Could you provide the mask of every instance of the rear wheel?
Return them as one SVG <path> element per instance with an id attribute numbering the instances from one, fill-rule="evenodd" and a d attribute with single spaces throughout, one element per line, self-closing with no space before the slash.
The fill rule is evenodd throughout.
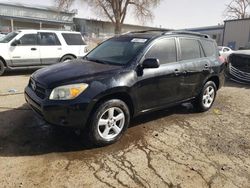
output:
<path id="1" fill-rule="evenodd" d="M 63 57 L 62 58 L 60 62 L 67 62 L 72 60 L 76 58 L 71 55 L 66 55 Z"/>
<path id="2" fill-rule="evenodd" d="M 99 106 L 92 116 L 92 120 L 90 125 L 89 136 L 91 141 L 96 145 L 102 146 L 111 144 L 119 140 L 127 128 L 129 124 L 130 120 L 130 113 L 127 105 L 122 101 L 117 99 L 112 99 L 114 100 L 109 100 L 99 105 Z"/>
<path id="3" fill-rule="evenodd" d="M 2 60 L 0 60 L 0 76 L 4 74 L 6 68 Z"/>
<path id="4" fill-rule="evenodd" d="M 214 82 L 212 81 L 208 81 L 204 86 L 200 94 L 196 99 L 194 104 L 198 111 L 203 112 L 208 111 L 212 106 L 215 100 L 217 92 L 217 88 Z"/>

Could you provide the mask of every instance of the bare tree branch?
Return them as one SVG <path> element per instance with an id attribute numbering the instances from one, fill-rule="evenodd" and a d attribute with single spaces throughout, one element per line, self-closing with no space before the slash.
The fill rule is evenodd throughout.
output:
<path id="1" fill-rule="evenodd" d="M 240 19 L 249 18 L 250 16 L 250 0 L 232 0 L 227 6 L 227 7 L 224 13 L 227 20 L 228 19 Z"/>
<path id="2" fill-rule="evenodd" d="M 152 10 L 155 7 L 162 1 L 160 0 L 80 0 L 88 4 L 95 12 L 100 14 L 104 16 L 110 20 L 115 26 L 115 33 L 117 34 L 121 33 L 122 24 L 123 24 L 126 18 L 128 11 L 129 11 L 133 12 L 135 16 L 139 21 L 143 21 L 144 22 L 148 20 L 152 20 L 153 15 Z M 64 10 L 68 10 L 72 4 L 74 0 L 55 0 L 59 8 Z"/>

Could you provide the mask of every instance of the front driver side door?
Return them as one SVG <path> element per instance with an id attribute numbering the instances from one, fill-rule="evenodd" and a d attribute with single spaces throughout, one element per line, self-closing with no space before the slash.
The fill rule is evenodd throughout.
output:
<path id="1" fill-rule="evenodd" d="M 12 63 L 12 65 L 17 67 L 17 66 L 21 67 L 22 66 L 36 66 L 41 64 L 40 61 L 40 49 L 37 43 L 37 33 L 28 33 L 30 34 L 25 34 L 19 38 L 20 43 L 18 45 L 14 46 L 10 46 L 10 50 L 9 51 Z"/>
<path id="2" fill-rule="evenodd" d="M 180 97 L 180 83 L 182 67 L 177 61 L 177 57 L 176 38 L 162 38 L 155 42 L 146 53 L 144 59 L 150 58 L 154 58 L 159 59 L 160 63 L 160 67 L 156 69 L 143 69 L 142 75 L 138 75 L 137 96 L 138 105 L 139 111 L 146 111 L 157 108 L 162 107 L 175 102 L 179 101 Z"/>

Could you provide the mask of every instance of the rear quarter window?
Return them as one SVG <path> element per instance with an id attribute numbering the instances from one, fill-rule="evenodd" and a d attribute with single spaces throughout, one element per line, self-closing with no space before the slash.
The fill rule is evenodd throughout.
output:
<path id="1" fill-rule="evenodd" d="M 86 44 L 83 39 L 81 34 L 64 33 L 62 33 L 62 34 L 62 35 L 67 45 L 86 45 Z"/>
<path id="2" fill-rule="evenodd" d="M 206 57 L 216 56 L 217 52 L 215 43 L 213 41 L 205 40 L 200 41 L 202 42 L 202 44 Z"/>

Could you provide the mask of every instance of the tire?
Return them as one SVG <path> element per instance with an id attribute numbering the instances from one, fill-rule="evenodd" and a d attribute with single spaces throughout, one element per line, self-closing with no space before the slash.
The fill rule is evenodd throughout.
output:
<path id="1" fill-rule="evenodd" d="M 0 60 L 0 76 L 4 74 L 6 68 L 2 60 Z"/>
<path id="2" fill-rule="evenodd" d="M 194 106 L 197 110 L 199 112 L 205 112 L 209 110 L 212 106 L 215 100 L 217 92 L 217 88 L 214 82 L 212 81 L 208 81 L 203 87 L 202 91 L 201 92 L 197 98 L 196 98 L 194 102 Z"/>
<path id="3" fill-rule="evenodd" d="M 62 57 L 60 61 L 61 62 L 65 62 L 70 61 L 76 58 L 71 55 L 66 55 Z"/>
<path id="4" fill-rule="evenodd" d="M 126 130 L 130 122 L 130 114 L 128 106 L 122 101 L 117 99 L 113 99 L 102 103 L 99 106 L 92 115 L 89 130 L 89 138 L 91 142 L 95 145 L 99 146 L 103 146 L 112 144 L 120 139 L 123 134 Z"/>

